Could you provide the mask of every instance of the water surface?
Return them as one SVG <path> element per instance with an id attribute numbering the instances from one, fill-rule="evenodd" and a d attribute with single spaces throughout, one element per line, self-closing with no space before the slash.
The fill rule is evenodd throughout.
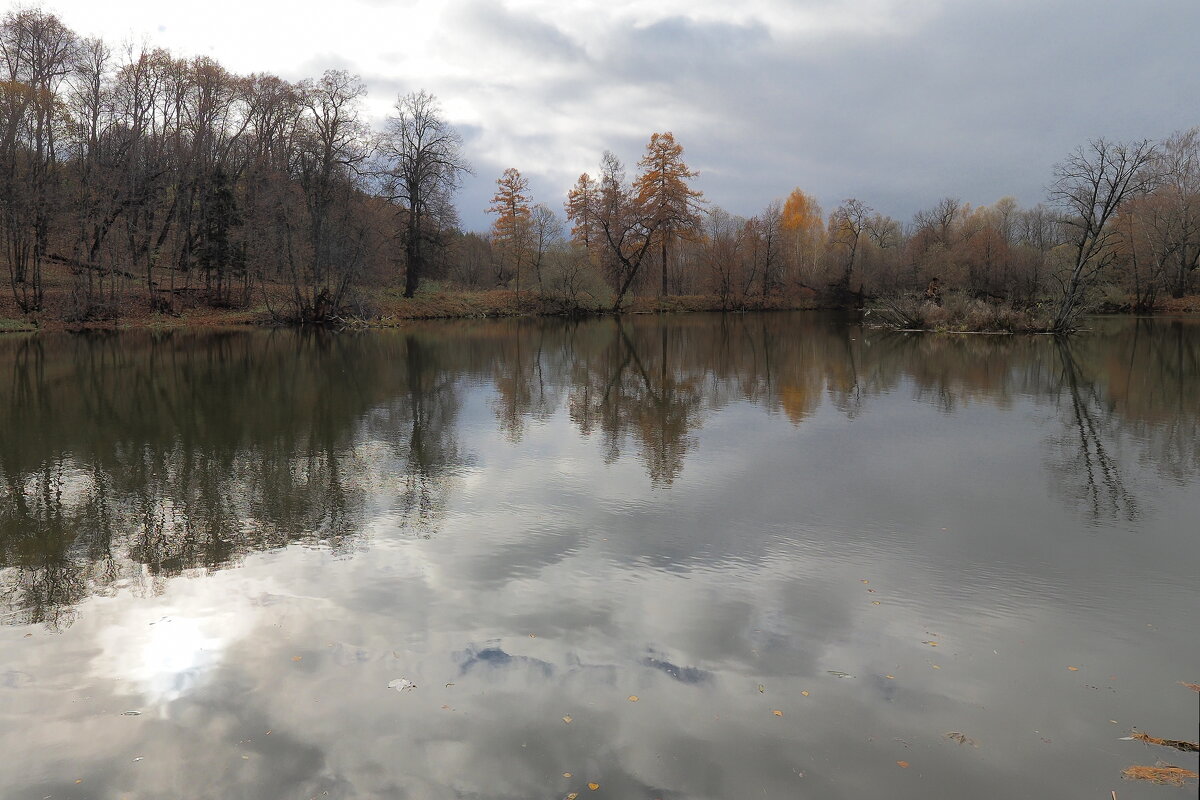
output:
<path id="1" fill-rule="evenodd" d="M 1166 738 L 1195 738 L 1197 697 L 1175 682 L 1200 679 L 1200 540 L 1200 324 L 1191 320 L 1102 319 L 1079 338 L 895 335 L 815 313 L 553 321 L 447 322 L 361 335 L 273 332 L 0 337 L 0 784 L 5 798 L 552 798 L 949 797 L 1160 797 L 1180 790 L 1122 782 L 1121 769 L 1162 759 L 1195 769 L 1196 757 L 1120 740 L 1134 726 Z"/>

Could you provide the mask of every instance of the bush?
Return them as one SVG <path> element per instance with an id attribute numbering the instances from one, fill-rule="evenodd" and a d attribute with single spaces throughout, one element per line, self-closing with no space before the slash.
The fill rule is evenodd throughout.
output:
<path id="1" fill-rule="evenodd" d="M 1053 321 L 1037 309 L 1015 309 L 1007 305 L 976 299 L 960 293 L 948 293 L 940 305 L 922 296 L 913 294 L 881 299 L 868 311 L 868 318 L 876 320 L 883 326 L 899 330 L 913 330 L 955 332 L 1041 332 L 1050 330 Z"/>

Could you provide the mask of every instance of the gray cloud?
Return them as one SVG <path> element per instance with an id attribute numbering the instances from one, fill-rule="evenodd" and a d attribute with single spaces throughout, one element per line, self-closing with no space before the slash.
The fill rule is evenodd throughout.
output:
<path id="1" fill-rule="evenodd" d="M 798 185 L 815 194 L 829 207 L 854 195 L 903 220 L 947 194 L 983 204 L 1011 194 L 1027 205 L 1042 201 L 1052 165 L 1075 145 L 1097 135 L 1158 138 L 1198 122 L 1187 99 L 1200 90 L 1200 74 L 1183 63 L 1190 33 L 1200 13 L 1192 2 L 1167 2 L 1153 15 L 1132 6 L 1096 15 L 1088 4 L 982 3 L 949 5 L 917 26 L 887 35 L 842 31 L 814 36 L 776 35 L 772 19 L 723 24 L 676 17 L 647 25 L 621 24 L 585 43 L 592 59 L 574 63 L 587 71 L 514 85 L 511 97 L 554 132 L 537 138 L 493 128 L 487 140 L 515 143 L 531 155 L 563 150 L 559 130 L 573 128 L 587 138 L 615 151 L 634 163 L 651 131 L 672 128 L 703 175 L 698 183 L 713 202 L 747 215 Z M 527 169 L 539 190 L 561 195 L 564 179 L 591 165 L 584 162 L 557 170 Z M 517 43 L 551 59 L 562 46 L 555 35 L 532 34 Z M 488 168 L 508 166 L 484 151 L 473 156 L 483 170 L 477 180 L 490 181 Z M 465 195 L 481 194 L 468 184 Z"/>

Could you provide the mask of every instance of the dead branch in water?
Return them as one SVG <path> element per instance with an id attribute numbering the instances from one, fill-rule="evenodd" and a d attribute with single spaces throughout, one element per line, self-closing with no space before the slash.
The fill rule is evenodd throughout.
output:
<path id="1" fill-rule="evenodd" d="M 1200 747 L 1197 743 L 1179 740 L 1167 739 L 1155 737 L 1140 731 L 1135 730 L 1132 734 L 1130 738 L 1152 744 L 1174 748 L 1186 752 L 1200 752 Z"/>

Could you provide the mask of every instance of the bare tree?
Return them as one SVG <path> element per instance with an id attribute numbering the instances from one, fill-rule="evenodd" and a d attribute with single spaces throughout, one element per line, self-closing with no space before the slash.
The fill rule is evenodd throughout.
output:
<path id="1" fill-rule="evenodd" d="M 612 274 L 616 288 L 613 310 L 620 311 L 622 302 L 638 273 L 652 242 L 658 220 L 653 209 L 639 203 L 626 184 L 624 166 L 614 154 L 607 151 L 603 154 L 599 187 L 597 223 L 604 242 L 608 268 Z"/>
<path id="2" fill-rule="evenodd" d="M 1081 313 L 1086 292 L 1094 285 L 1104 269 L 1112 263 L 1116 252 L 1113 246 L 1119 235 L 1113 224 L 1114 216 L 1126 200 L 1149 190 L 1156 181 L 1154 171 L 1149 168 L 1158 154 L 1157 148 L 1147 140 L 1129 143 L 1113 142 L 1100 138 L 1080 147 L 1054 169 L 1055 180 L 1051 188 L 1051 200 L 1068 212 L 1064 223 L 1070 228 L 1074 258 L 1067 275 L 1060 279 L 1062 296 L 1053 320 L 1053 329 L 1058 332 L 1066 332 L 1074 328 Z"/>
<path id="3" fill-rule="evenodd" d="M 59 160 L 56 149 L 62 113 L 58 100 L 60 84 L 74 71 L 77 37 L 54 15 L 35 10 L 10 11 L 0 22 L 0 166 L 0 223 L 3 227 L 11 288 L 17 304 L 26 312 L 41 309 L 43 288 L 41 269 L 48 252 L 50 222 L 58 196 Z"/>
<path id="4" fill-rule="evenodd" d="M 843 295 L 849 294 L 853 270 L 857 262 L 861 237 L 865 231 L 873 209 L 858 199 L 849 198 L 831 214 L 829 222 L 829 241 L 831 249 L 838 248 L 842 250 L 840 277 L 836 289 Z"/>
<path id="5" fill-rule="evenodd" d="M 459 133 L 443 119 L 436 97 L 423 90 L 399 98 L 395 106 L 395 114 L 387 118 L 384 131 L 377 141 L 383 192 L 389 202 L 402 204 L 405 222 L 403 236 L 406 260 L 405 297 L 414 296 L 427 263 L 428 220 L 435 197 L 452 194 L 458 187 L 461 174 L 472 172 L 461 152 L 463 143 Z"/>

